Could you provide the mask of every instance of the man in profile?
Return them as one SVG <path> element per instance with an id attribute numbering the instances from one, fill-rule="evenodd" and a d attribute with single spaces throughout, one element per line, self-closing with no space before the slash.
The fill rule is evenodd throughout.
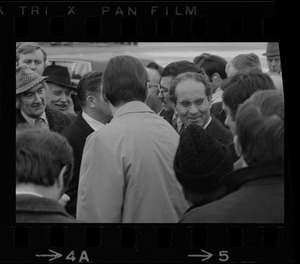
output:
<path id="1" fill-rule="evenodd" d="M 82 109 L 82 110 L 77 116 L 75 121 L 68 127 L 61 132 L 66 137 L 73 148 L 74 154 L 74 174 L 66 191 L 66 194 L 70 197 L 70 201 L 65 206 L 67 211 L 76 218 L 77 191 L 78 191 L 79 174 L 83 150 L 86 139 L 93 132 L 103 128 L 112 118 L 111 111 L 108 103 L 104 101 L 101 92 L 101 87 L 102 73 L 92 71 L 85 74 L 80 80 L 77 87 L 77 93 L 78 101 Z"/>
<path id="2" fill-rule="evenodd" d="M 163 70 L 163 68 L 155 62 L 151 62 L 146 65 L 146 70 L 149 76 L 148 89 L 148 97 L 146 101 L 146 103 L 155 113 L 160 114 L 160 113 L 163 109 L 162 101 L 161 101 L 158 96 L 159 90 L 159 86 L 158 88 L 161 79 L 161 75 Z"/>

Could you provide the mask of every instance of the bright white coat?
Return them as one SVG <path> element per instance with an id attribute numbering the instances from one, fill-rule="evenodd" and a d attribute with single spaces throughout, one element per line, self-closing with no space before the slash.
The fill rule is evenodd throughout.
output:
<path id="1" fill-rule="evenodd" d="M 179 136 L 169 123 L 153 112 L 145 103 L 134 101 L 126 104 L 119 109 L 110 123 L 102 129 L 91 134 L 87 139 L 84 149 L 81 166 L 77 208 L 77 218 L 86 222 L 119 223 L 176 223 L 187 209 L 188 205 L 183 195 L 182 189 L 175 176 L 173 168 L 173 161 L 179 141 Z"/>

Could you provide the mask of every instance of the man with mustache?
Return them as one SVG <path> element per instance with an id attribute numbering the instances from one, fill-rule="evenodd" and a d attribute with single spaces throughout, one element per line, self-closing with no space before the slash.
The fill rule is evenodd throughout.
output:
<path id="1" fill-rule="evenodd" d="M 54 131 L 59 133 L 71 123 L 67 116 L 56 110 L 46 105 L 46 99 L 45 90 L 47 86 L 46 81 L 47 77 L 41 76 L 36 72 L 31 70 L 28 66 L 23 65 L 17 68 L 16 73 L 16 125 L 27 123 L 29 126 L 40 127 Z"/>
<path id="2" fill-rule="evenodd" d="M 74 91 L 76 91 L 75 87 L 71 85 L 71 80 L 69 72 L 67 68 L 59 65 L 49 65 L 44 69 L 43 75 L 48 77 L 47 81 L 48 87 L 46 90 L 46 100 L 47 104 L 53 108 L 62 112 L 70 119 L 72 123 L 75 121 L 76 117 L 73 107 L 72 97 L 71 96 Z"/>

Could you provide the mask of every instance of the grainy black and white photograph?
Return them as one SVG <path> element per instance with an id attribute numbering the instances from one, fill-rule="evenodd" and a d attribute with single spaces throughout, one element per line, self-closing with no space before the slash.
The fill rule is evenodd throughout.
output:
<path id="1" fill-rule="evenodd" d="M 163 223 L 172 224 L 195 223 L 246 224 L 251 223 L 284 224 L 284 93 L 279 42 L 16 42 L 16 223 Z"/>

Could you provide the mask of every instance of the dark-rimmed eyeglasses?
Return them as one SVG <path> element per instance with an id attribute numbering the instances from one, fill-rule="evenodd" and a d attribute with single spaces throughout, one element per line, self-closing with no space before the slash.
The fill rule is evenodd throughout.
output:
<path id="1" fill-rule="evenodd" d="M 191 101 L 187 100 L 177 101 L 175 102 L 178 103 L 183 109 L 188 110 L 189 110 L 192 104 L 193 104 L 198 108 L 202 107 L 205 103 L 207 98 L 209 97 L 207 96 L 203 98 L 199 98 Z"/>

